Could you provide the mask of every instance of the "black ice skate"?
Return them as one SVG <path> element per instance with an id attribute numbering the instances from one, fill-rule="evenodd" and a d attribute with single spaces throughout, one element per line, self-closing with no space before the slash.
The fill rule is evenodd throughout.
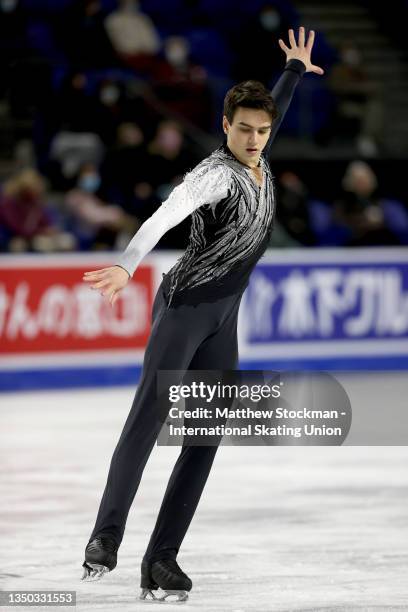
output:
<path id="1" fill-rule="evenodd" d="M 169 603 L 176 603 L 188 601 L 188 592 L 192 587 L 192 581 L 180 568 L 175 560 L 171 559 L 165 559 L 150 563 L 143 560 L 141 570 L 141 586 L 142 590 L 140 599 L 146 602 Z M 161 590 L 157 594 L 153 592 L 159 589 Z"/>
<path id="2" fill-rule="evenodd" d="M 116 567 L 117 561 L 117 553 L 118 547 L 115 541 L 111 538 L 107 536 L 99 536 L 90 541 L 86 547 L 85 554 L 85 560 L 83 564 L 84 572 L 82 578 L 83 581 L 93 581 L 101 579 L 105 573 L 111 571 Z"/>

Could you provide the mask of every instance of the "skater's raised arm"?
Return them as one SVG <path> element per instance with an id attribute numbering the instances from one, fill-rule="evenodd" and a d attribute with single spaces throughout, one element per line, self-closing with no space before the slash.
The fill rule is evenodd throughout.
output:
<path id="1" fill-rule="evenodd" d="M 314 30 L 309 31 L 307 43 L 305 45 L 305 28 L 300 26 L 299 31 L 298 43 L 296 43 L 294 32 L 291 28 L 289 31 L 289 39 L 290 47 L 286 46 L 282 39 L 279 39 L 279 45 L 286 55 L 286 64 L 283 73 L 273 88 L 271 93 L 279 113 L 273 124 L 268 142 L 265 148 L 265 153 L 267 153 L 277 133 L 290 104 L 297 85 L 305 72 L 312 72 L 320 75 L 324 74 L 323 69 L 311 63 L 311 54 L 314 42 Z"/>
<path id="2" fill-rule="evenodd" d="M 215 203 L 223 199 L 228 193 L 228 182 L 226 174 L 229 170 L 224 166 L 219 166 L 202 172 L 194 170 L 186 175 L 183 182 L 174 189 L 167 200 L 161 205 L 155 213 L 142 224 L 115 266 L 85 273 L 83 280 L 92 283 L 91 288 L 100 290 L 101 294 L 108 297 L 112 306 L 117 299 L 117 294 L 127 283 L 146 254 L 150 252 L 164 234 L 169 230 L 177 225 L 202 205 Z"/>

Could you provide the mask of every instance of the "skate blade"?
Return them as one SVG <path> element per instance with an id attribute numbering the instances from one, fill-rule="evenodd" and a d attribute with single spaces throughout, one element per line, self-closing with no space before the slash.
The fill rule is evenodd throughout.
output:
<path id="1" fill-rule="evenodd" d="M 82 575 L 81 581 L 87 582 L 100 580 L 104 575 L 104 574 L 109 572 L 109 568 L 105 566 L 99 564 L 91 563 L 87 563 L 87 567 L 84 567 L 83 577 Z"/>
<path id="2" fill-rule="evenodd" d="M 165 590 L 159 589 L 156 595 L 151 589 L 142 589 L 139 599 L 146 603 L 154 603 L 166 604 L 185 603 L 188 599 L 188 592 L 184 590 Z"/>

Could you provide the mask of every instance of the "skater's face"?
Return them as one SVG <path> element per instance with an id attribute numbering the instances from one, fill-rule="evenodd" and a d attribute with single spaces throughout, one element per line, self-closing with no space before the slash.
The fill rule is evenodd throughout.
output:
<path id="1" fill-rule="evenodd" d="M 226 116 L 223 117 L 223 129 L 227 136 L 227 145 L 236 158 L 244 164 L 252 168 L 258 165 L 260 156 L 262 151 L 266 145 L 271 131 L 271 118 L 267 112 L 262 110 L 238 107 L 230 124 Z"/>

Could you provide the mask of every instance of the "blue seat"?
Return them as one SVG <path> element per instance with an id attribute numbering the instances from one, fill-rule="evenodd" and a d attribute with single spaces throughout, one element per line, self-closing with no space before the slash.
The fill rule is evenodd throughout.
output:
<path id="1" fill-rule="evenodd" d="M 384 216 L 384 221 L 388 229 L 398 236 L 398 237 L 403 244 L 408 244 L 408 211 L 402 202 L 391 199 L 383 199 L 381 203 Z"/>
<path id="2" fill-rule="evenodd" d="M 230 72 L 232 57 L 231 52 L 221 35 L 213 29 L 207 28 L 193 30 L 185 35 L 190 44 L 191 56 L 194 61 L 211 71 L 213 75 L 220 76 L 228 76 Z"/>
<path id="3" fill-rule="evenodd" d="M 320 200 L 308 200 L 309 223 L 319 246 L 340 246 L 344 245 L 351 235 L 350 230 L 345 226 L 334 223 L 332 217 L 332 208 L 328 203 Z"/>

